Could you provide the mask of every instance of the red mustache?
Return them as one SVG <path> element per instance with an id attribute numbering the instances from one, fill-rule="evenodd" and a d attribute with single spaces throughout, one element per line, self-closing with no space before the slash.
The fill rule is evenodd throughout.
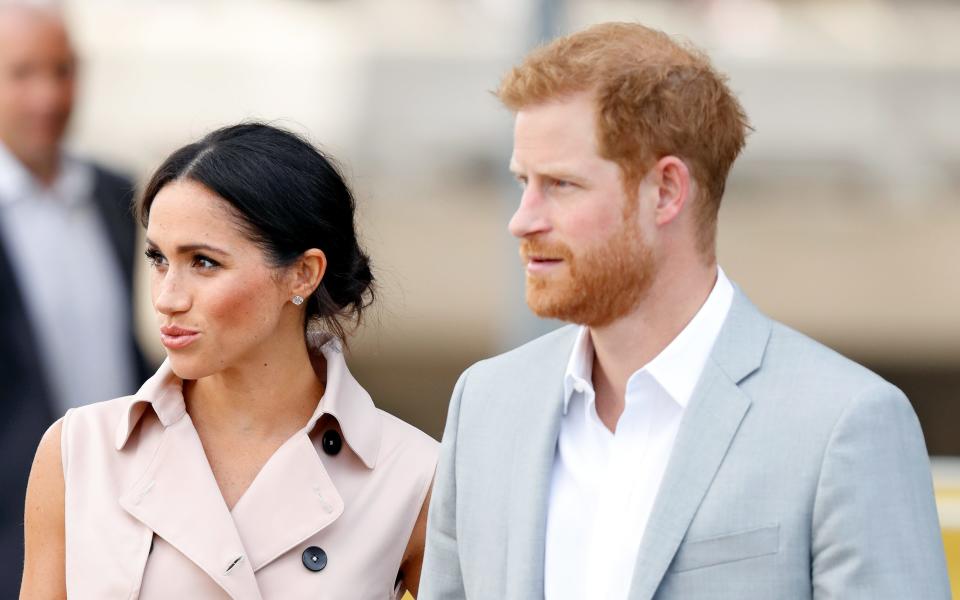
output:
<path id="1" fill-rule="evenodd" d="M 533 238 L 521 240 L 519 250 L 520 257 L 524 264 L 528 262 L 532 259 L 564 260 L 569 262 L 573 257 L 573 253 L 567 245 L 557 242 L 550 243 Z"/>

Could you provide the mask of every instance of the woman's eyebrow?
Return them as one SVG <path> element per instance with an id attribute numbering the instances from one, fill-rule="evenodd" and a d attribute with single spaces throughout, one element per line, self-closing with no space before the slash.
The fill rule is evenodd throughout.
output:
<path id="1" fill-rule="evenodd" d="M 200 250 L 208 251 L 225 255 L 229 254 L 228 252 L 220 248 L 204 243 L 199 243 L 195 244 L 189 244 L 181 245 L 176 248 L 177 253 L 182 254 L 193 252 Z M 159 247 L 153 241 L 148 238 L 145 240 L 148 247 L 155 248 Z"/>

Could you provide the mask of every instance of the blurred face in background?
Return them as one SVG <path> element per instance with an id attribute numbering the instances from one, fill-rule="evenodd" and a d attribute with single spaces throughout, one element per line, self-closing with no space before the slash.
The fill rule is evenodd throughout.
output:
<path id="1" fill-rule="evenodd" d="M 48 182 L 55 177 L 59 153 L 59 147 L 68 123 L 74 100 L 76 60 L 62 18 L 54 12 L 43 9 L 0 5 L 0 141 L 29 169 L 41 180 Z"/>

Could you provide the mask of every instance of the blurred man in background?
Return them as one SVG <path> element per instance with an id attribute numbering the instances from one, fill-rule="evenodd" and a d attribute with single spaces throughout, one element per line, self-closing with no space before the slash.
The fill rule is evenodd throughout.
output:
<path id="1" fill-rule="evenodd" d="M 136 229 L 128 208 L 133 188 L 130 181 L 66 154 L 61 146 L 74 102 L 76 60 L 61 14 L 54 8 L 24 1 L 0 0 L 0 301 L 0 455 L 4 463 L 0 473 L 0 598 L 16 598 L 22 564 L 23 497 L 33 453 L 44 430 L 70 407 L 131 393 L 140 381 L 142 362 L 133 337 L 130 291 Z"/>

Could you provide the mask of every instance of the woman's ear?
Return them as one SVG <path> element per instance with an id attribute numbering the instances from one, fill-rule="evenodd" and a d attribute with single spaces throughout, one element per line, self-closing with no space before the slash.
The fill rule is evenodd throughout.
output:
<path id="1" fill-rule="evenodd" d="M 293 278 L 291 291 L 291 295 L 297 295 L 305 298 L 313 294 L 321 282 L 326 271 L 327 261 L 325 254 L 319 249 L 314 248 L 306 251 L 294 266 L 292 273 Z"/>

